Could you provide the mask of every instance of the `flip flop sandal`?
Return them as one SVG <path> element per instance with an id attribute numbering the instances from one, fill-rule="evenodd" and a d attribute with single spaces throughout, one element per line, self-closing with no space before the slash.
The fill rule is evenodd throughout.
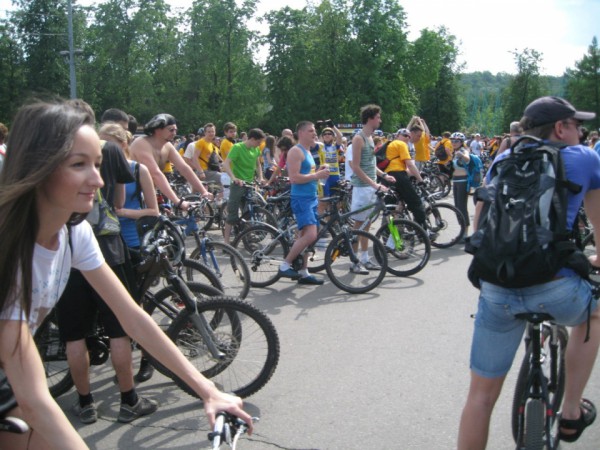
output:
<path id="1" fill-rule="evenodd" d="M 596 409 L 593 403 L 586 399 L 581 399 L 580 406 L 581 414 L 579 418 L 574 420 L 572 419 L 560 419 L 559 424 L 560 429 L 571 430 L 575 431 L 574 433 L 566 434 L 559 430 L 559 439 L 565 442 L 575 442 L 580 437 L 584 430 L 594 422 L 596 418 Z"/>

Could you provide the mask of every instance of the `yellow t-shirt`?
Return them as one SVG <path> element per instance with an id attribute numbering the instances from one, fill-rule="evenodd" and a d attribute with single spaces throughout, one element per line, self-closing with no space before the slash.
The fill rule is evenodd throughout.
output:
<path id="1" fill-rule="evenodd" d="M 219 149 L 212 143 L 208 142 L 203 138 L 195 142 L 195 146 L 200 152 L 198 160 L 200 165 L 203 170 L 208 170 L 208 162 L 212 152 L 215 151 L 219 154 Z"/>
<path id="2" fill-rule="evenodd" d="M 430 152 L 429 148 L 430 142 L 430 137 L 425 133 L 423 133 L 419 141 L 414 144 L 415 150 L 415 160 L 423 162 L 430 160 Z"/>
<path id="3" fill-rule="evenodd" d="M 173 173 L 173 164 L 169 161 L 168 160 L 165 164 L 165 165 L 162 170 L 162 172 L 166 174 L 169 173 Z"/>
<path id="4" fill-rule="evenodd" d="M 406 165 L 405 161 L 411 159 L 408 147 L 406 143 L 400 140 L 395 140 L 389 144 L 386 150 L 386 158 L 391 161 L 388 166 L 385 170 L 386 173 L 393 172 L 402 171 L 406 171 Z"/>
<path id="5" fill-rule="evenodd" d="M 230 151 L 234 144 L 234 143 L 229 140 L 228 138 L 224 138 L 221 143 L 220 148 L 220 155 L 223 160 L 225 160 Z"/>
<path id="6" fill-rule="evenodd" d="M 452 156 L 454 152 L 453 147 L 451 141 L 447 138 L 443 138 L 438 145 L 443 145 L 450 154 L 446 159 L 440 160 L 436 163 L 444 165 L 451 161 L 453 156 Z"/>

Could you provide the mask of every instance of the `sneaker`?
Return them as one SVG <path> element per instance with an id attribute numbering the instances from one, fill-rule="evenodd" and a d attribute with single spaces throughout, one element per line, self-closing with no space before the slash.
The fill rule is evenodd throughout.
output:
<path id="1" fill-rule="evenodd" d="M 298 284 L 315 285 L 320 285 L 324 284 L 324 280 L 323 279 L 319 279 L 312 275 L 309 275 L 305 277 L 301 277 L 298 281 Z"/>
<path id="2" fill-rule="evenodd" d="M 142 416 L 148 415 L 153 413 L 158 409 L 158 404 L 156 401 L 141 397 L 139 397 L 137 402 L 133 407 L 127 404 L 121 403 L 120 411 L 117 420 L 122 423 L 128 423 Z"/>
<path id="3" fill-rule="evenodd" d="M 439 234 L 434 232 L 430 230 L 427 230 L 427 234 L 430 241 L 435 241 L 435 240 L 439 235 Z"/>
<path id="4" fill-rule="evenodd" d="M 284 277 L 294 279 L 298 279 L 301 277 L 299 273 L 295 270 L 291 268 L 286 269 L 288 270 L 282 271 L 279 267 L 278 273 L 280 277 Z"/>
<path id="5" fill-rule="evenodd" d="M 368 270 L 381 270 L 381 266 L 375 263 L 371 260 L 367 260 L 369 261 L 363 262 L 361 263 L 364 268 Z"/>
<path id="6" fill-rule="evenodd" d="M 351 268 L 350 266 L 350 271 L 351 273 L 364 275 L 369 274 L 369 271 L 365 268 L 364 268 L 360 262 L 358 263 L 352 264 Z"/>
<path id="7" fill-rule="evenodd" d="M 154 370 L 153 366 L 149 362 L 146 358 L 142 358 L 139 369 L 138 373 L 134 376 L 134 380 L 139 383 L 144 382 L 148 380 L 152 377 Z"/>
<path id="8" fill-rule="evenodd" d="M 79 402 L 77 402 L 74 407 L 74 413 L 78 416 L 81 423 L 86 424 L 91 424 L 97 422 L 98 419 L 96 403 L 92 403 L 82 407 L 79 404 Z"/>

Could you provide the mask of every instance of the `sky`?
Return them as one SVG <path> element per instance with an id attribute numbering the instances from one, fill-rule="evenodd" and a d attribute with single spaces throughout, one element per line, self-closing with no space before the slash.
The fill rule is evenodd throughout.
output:
<path id="1" fill-rule="evenodd" d="M 398 0 L 406 13 L 407 29 L 409 40 L 414 41 L 424 28 L 436 30 L 443 24 L 456 39 L 460 49 L 459 62 L 465 63 L 464 72 L 482 71 L 516 73 L 516 66 L 512 52 L 516 50 L 520 52 L 527 48 L 541 52 L 543 58 L 541 64 L 542 74 L 560 76 L 568 68 L 575 68 L 575 64 L 586 54 L 594 36 L 600 39 L 600 0 Z M 258 15 L 286 6 L 299 9 L 307 5 L 307 0 L 258 0 Z M 187 8 L 191 6 L 192 0 L 165 0 L 174 7 Z M 0 0 L 0 12 L 10 8 L 11 0 Z M 77 4 L 86 5 L 102 0 L 77 0 Z M 258 23 L 252 26 L 258 28 Z"/>

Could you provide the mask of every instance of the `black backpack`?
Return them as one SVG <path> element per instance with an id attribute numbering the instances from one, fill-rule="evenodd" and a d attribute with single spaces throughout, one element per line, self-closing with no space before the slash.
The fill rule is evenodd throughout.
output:
<path id="1" fill-rule="evenodd" d="M 434 150 L 434 154 L 437 159 L 441 161 L 442 161 L 448 158 L 444 144 L 442 139 L 436 146 Z"/>
<path id="2" fill-rule="evenodd" d="M 391 161 L 390 159 L 388 159 L 386 154 L 387 148 L 392 141 L 388 141 L 381 145 L 375 152 L 376 164 L 379 169 L 383 171 L 388 167 Z M 397 157 L 391 159 L 393 160 L 397 158 Z"/>
<path id="3" fill-rule="evenodd" d="M 475 197 L 484 204 L 479 216 L 476 232 L 467 239 L 465 250 L 473 256 L 469 271 L 469 279 L 478 288 L 480 279 L 509 289 L 535 285 L 552 280 L 560 268 L 569 267 L 585 278 L 590 272 L 589 262 L 571 238 L 572 234 L 567 228 L 567 192 L 579 193 L 581 186 L 567 181 L 559 147 L 530 136 L 523 136 L 511 147 L 509 155 L 492 166 L 490 183 L 476 190 Z"/>

